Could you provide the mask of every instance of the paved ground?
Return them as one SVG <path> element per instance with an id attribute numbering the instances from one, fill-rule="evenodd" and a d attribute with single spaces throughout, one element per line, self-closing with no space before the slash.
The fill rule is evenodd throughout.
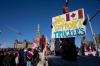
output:
<path id="1" fill-rule="evenodd" d="M 100 57 L 85 57 L 87 56 L 82 57 L 78 57 L 77 61 L 70 61 L 61 59 L 61 57 L 59 56 L 49 56 L 48 59 L 48 66 L 100 66 Z"/>
<path id="2" fill-rule="evenodd" d="M 37 66 L 43 66 L 42 62 L 43 63 L 44 62 L 40 61 Z"/>
<path id="3" fill-rule="evenodd" d="M 41 61 L 40 61 L 37 66 L 43 66 L 43 62 Z M 48 63 L 46 61 L 46 66 L 48 66 Z"/>

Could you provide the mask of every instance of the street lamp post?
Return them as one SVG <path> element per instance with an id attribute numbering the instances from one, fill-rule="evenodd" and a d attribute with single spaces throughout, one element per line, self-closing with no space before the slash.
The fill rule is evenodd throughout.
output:
<path id="1" fill-rule="evenodd" d="M 96 49 L 97 50 L 98 49 L 97 44 L 96 42 L 94 33 L 92 28 L 91 21 L 100 11 L 100 9 L 98 9 L 98 11 L 94 14 L 95 15 L 90 18 L 88 14 L 87 17 L 89 23 L 90 29 L 93 39 Z"/>
<path id="2" fill-rule="evenodd" d="M 91 23 L 89 16 L 88 14 L 87 16 L 90 28 L 91 33 L 93 38 L 94 44 L 96 44 L 96 40 L 95 39 L 94 34 Z"/>

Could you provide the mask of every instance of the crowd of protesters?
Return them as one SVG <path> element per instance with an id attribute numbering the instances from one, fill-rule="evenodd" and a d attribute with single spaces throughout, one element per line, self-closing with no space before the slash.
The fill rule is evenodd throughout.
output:
<path id="1" fill-rule="evenodd" d="M 79 48 L 77 49 L 79 57 L 80 56 L 96 56 L 100 57 L 100 47 L 96 48 L 96 46 L 94 45 L 88 44 L 84 44 L 86 45 L 83 45 Z"/>
<path id="2" fill-rule="evenodd" d="M 27 49 L 20 49 L 16 48 L 18 49 L 10 48 L 4 48 L 6 49 L 3 48 L 1 49 L 0 50 L 0 66 L 36 66 L 39 61 L 39 55 L 38 50 L 39 52 L 38 48 L 34 49 L 29 48 Z"/>

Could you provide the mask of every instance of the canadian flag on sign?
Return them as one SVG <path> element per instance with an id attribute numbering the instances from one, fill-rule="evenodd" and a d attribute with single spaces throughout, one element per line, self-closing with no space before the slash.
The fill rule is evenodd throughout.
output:
<path id="1" fill-rule="evenodd" d="M 70 21 L 79 19 L 83 19 L 84 21 L 84 9 L 80 9 L 72 12 L 67 13 L 66 16 L 66 21 Z"/>

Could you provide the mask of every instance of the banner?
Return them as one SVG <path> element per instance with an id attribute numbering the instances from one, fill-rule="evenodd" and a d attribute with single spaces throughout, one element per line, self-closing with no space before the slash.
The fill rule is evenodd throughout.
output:
<path id="1" fill-rule="evenodd" d="M 86 31 L 86 29 L 84 25 L 83 24 L 84 19 L 85 21 L 84 10 L 85 9 L 81 9 L 71 12 L 58 16 L 52 18 L 52 38 L 63 38 L 72 37 L 81 36 L 85 35 Z"/>
<path id="2" fill-rule="evenodd" d="M 34 49 L 38 47 L 37 44 L 37 40 L 34 40 L 32 44 L 32 49 Z"/>

